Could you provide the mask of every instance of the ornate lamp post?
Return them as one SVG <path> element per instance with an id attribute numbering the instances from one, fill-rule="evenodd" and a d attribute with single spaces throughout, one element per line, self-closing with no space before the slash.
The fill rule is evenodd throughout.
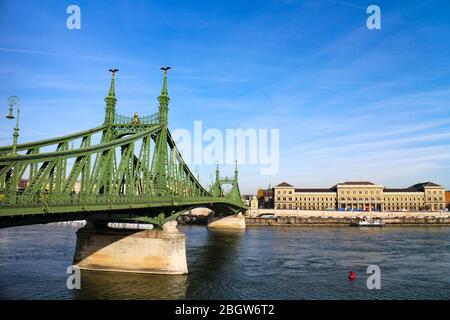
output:
<path id="1" fill-rule="evenodd" d="M 9 114 L 5 117 L 9 119 L 13 119 L 15 118 L 13 114 L 13 106 L 17 104 L 17 112 L 16 125 L 14 129 L 13 138 L 13 147 L 12 154 L 15 155 L 17 154 L 17 143 L 19 135 L 19 126 L 20 106 L 20 98 L 16 96 L 12 96 L 8 98 L 9 110 Z"/>

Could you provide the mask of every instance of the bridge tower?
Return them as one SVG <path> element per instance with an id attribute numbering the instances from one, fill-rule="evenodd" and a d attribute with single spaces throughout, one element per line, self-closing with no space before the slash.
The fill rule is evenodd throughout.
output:
<path id="1" fill-rule="evenodd" d="M 158 195 L 165 195 L 167 188 L 167 180 L 168 158 L 167 140 L 168 132 L 168 107 L 170 100 L 167 87 L 167 72 L 171 67 L 166 67 L 160 69 L 163 70 L 163 84 L 161 92 L 158 98 L 159 104 L 159 121 L 161 129 L 156 138 L 156 144 L 152 167 L 155 177 L 155 193 Z"/>
<path id="2" fill-rule="evenodd" d="M 108 94 L 105 98 L 105 116 L 104 125 L 107 126 L 103 132 L 101 142 L 106 143 L 112 141 L 114 137 L 113 134 L 113 127 L 115 119 L 116 110 L 116 106 L 117 100 L 115 94 L 115 73 L 120 70 L 116 69 L 108 69 L 112 73 L 111 78 L 110 88 Z M 106 150 L 101 156 L 100 162 L 103 164 L 98 168 L 101 169 L 100 176 L 99 193 L 109 194 L 112 182 L 112 175 L 114 171 L 115 155 L 114 150 Z"/>
<path id="3" fill-rule="evenodd" d="M 234 180 L 233 178 L 232 188 L 229 193 L 228 196 L 232 201 L 235 201 L 239 203 L 242 203 L 242 201 L 238 183 L 238 171 L 237 160 L 235 163 Z"/>
<path id="4" fill-rule="evenodd" d="M 216 166 L 215 177 L 215 181 L 211 189 L 211 194 L 215 197 L 219 197 L 222 195 L 222 191 L 220 181 L 220 174 L 218 162 L 217 162 Z"/>
<path id="5" fill-rule="evenodd" d="M 105 110 L 105 117 L 104 124 L 107 125 L 111 125 L 114 123 L 116 110 L 116 106 L 117 100 L 115 96 L 115 73 L 120 70 L 116 69 L 112 69 L 108 70 L 112 73 L 112 75 L 110 87 L 107 97 L 104 99 L 106 103 Z"/>
<path id="6" fill-rule="evenodd" d="M 238 181 L 238 170 L 237 161 L 235 161 L 235 166 L 234 177 L 232 178 L 224 177 L 226 178 L 221 178 L 218 164 L 218 162 L 216 166 L 215 177 L 215 181 L 211 188 L 211 193 L 214 197 L 218 197 L 223 196 L 223 192 L 222 185 L 232 185 L 231 189 L 226 197 L 235 202 L 242 204 L 241 194 L 240 193 Z"/>

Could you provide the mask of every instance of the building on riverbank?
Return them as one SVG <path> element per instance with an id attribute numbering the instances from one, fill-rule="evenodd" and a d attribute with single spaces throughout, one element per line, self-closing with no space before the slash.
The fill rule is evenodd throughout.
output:
<path id="1" fill-rule="evenodd" d="M 381 185 L 366 181 L 347 181 L 349 182 L 339 183 L 329 188 L 297 188 L 285 182 L 278 185 L 274 188 L 275 197 L 274 204 L 274 209 L 323 210 L 335 210 L 348 211 L 352 210 L 365 211 L 419 211 L 423 210 L 432 211 L 437 211 L 445 209 L 445 191 L 443 187 L 432 182 L 419 183 L 407 188 L 387 188 Z"/>
<path id="2" fill-rule="evenodd" d="M 274 190 L 269 183 L 269 187 L 266 189 L 259 189 L 257 190 L 258 208 L 262 208 L 266 209 L 273 208 L 274 206 Z"/>
<path id="3" fill-rule="evenodd" d="M 445 191 L 445 207 L 450 210 L 450 191 Z"/>

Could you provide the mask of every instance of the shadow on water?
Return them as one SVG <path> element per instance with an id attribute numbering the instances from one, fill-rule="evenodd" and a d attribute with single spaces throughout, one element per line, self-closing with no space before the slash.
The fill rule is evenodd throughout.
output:
<path id="1" fill-rule="evenodd" d="M 186 291 L 187 275 L 167 275 L 145 274 L 140 274 L 121 272 L 89 271 L 81 270 L 81 290 L 74 290 L 74 298 L 77 299 L 184 299 Z"/>
<path id="2" fill-rule="evenodd" d="M 199 240 L 197 234 L 191 242 L 199 241 L 196 245 L 193 243 L 188 245 L 188 262 L 189 272 L 188 276 L 189 280 L 186 292 L 186 299 L 222 299 L 227 296 L 227 278 L 239 271 L 236 263 L 239 259 L 239 253 L 246 230 L 212 230 L 205 228 L 202 233 L 204 238 Z M 194 233 L 190 232 L 191 236 Z"/>
<path id="3" fill-rule="evenodd" d="M 196 263 L 198 267 L 210 269 L 216 272 L 225 272 L 228 270 L 233 268 L 237 253 L 237 250 L 245 233 L 245 230 L 214 230 L 206 229 L 207 233 L 207 241 L 206 246 L 197 259 Z"/>

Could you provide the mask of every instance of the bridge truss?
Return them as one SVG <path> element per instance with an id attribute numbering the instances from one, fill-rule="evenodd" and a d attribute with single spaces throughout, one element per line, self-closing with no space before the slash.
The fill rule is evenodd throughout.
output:
<path id="1" fill-rule="evenodd" d="M 159 98 L 159 111 L 153 115 L 141 117 L 136 113 L 131 117 L 116 114 L 115 77 L 116 70 L 112 70 L 112 77 L 109 91 L 106 99 L 105 116 L 103 125 L 91 129 L 61 137 L 17 145 L 16 152 L 12 146 L 0 147 L 0 227 L 28 224 L 83 219 L 92 219 L 98 221 L 138 221 L 152 223 L 159 226 L 167 221 L 175 218 L 184 211 L 194 207 L 207 207 L 218 213 L 235 213 L 247 209 L 242 202 L 239 190 L 237 168 L 233 179 L 221 179 L 217 169 L 215 182 L 209 191 L 204 188 L 192 173 L 178 150 L 168 128 L 168 108 L 170 100 L 167 88 L 167 70 L 164 69 L 163 86 Z M 222 187 L 224 183 L 233 185 L 230 192 L 224 197 Z"/>

